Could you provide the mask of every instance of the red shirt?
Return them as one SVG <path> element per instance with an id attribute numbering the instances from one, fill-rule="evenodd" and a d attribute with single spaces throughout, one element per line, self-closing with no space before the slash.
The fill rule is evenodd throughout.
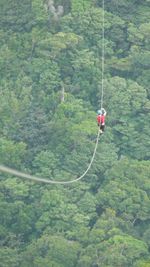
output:
<path id="1" fill-rule="evenodd" d="M 99 115 L 98 114 L 97 119 L 98 124 L 105 125 L 105 115 Z"/>

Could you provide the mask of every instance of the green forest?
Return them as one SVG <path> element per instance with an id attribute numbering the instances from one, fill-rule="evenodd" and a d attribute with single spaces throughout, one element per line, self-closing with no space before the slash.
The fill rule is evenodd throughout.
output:
<path id="1" fill-rule="evenodd" d="M 103 105 L 107 112 L 105 132 L 100 137 L 94 161 L 89 171 L 83 179 L 77 182 L 65 185 L 59 184 L 47 184 L 26 180 L 11 174 L 0 172 L 0 267 L 150 267 L 150 0 L 103 0 L 73 0 L 0 0 L 0 160 L 0 164 L 25 173 L 55 181 L 70 181 L 82 175 L 89 165 L 94 150 L 98 129 L 96 118 L 101 101 L 102 81 L 104 86 Z M 104 44 L 105 51 L 104 66 L 104 73 L 102 72 L 103 30 L 105 35 Z M 105 18 L 103 22 L 103 13 Z"/>

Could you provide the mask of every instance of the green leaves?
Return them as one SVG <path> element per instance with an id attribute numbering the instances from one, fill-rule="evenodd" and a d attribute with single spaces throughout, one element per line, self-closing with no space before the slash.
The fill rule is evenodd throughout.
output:
<path id="1" fill-rule="evenodd" d="M 149 160 L 150 156 L 149 127 L 150 123 L 149 78 L 149 35 L 150 31 L 149 18 L 149 0 L 137 1 L 121 0 L 105 1 L 105 12 L 102 8 L 102 0 L 48 0 L 42 1 L 38 0 L 28 1 L 0 1 L 1 19 L 0 42 L 0 66 L 1 72 L 0 91 L 0 163 L 34 175 L 60 181 L 70 181 L 82 175 L 89 165 L 94 150 L 97 133 L 96 110 L 100 108 L 102 89 L 102 82 L 104 86 L 104 94 L 103 105 L 107 112 L 105 132 L 99 139 L 99 143 L 94 160 L 90 170 L 83 179 L 74 184 L 60 185 L 46 185 L 23 180 L 10 175 L 1 174 L 0 191 L 0 234 L 1 240 L 0 261 L 2 266 L 7 267 L 115 267 L 149 267 L 150 232 L 149 228 L 150 214 L 150 175 Z M 103 81 L 102 76 L 102 53 L 103 45 L 105 51 Z M 103 31 L 104 26 L 104 43 L 102 43 Z M 106 18 L 103 23 L 103 13 Z"/>
<path id="2" fill-rule="evenodd" d="M 134 161 L 130 161 L 130 165 L 127 160 L 121 160 L 120 163 L 112 168 L 110 173 L 108 174 L 109 180 L 108 184 L 106 181 L 105 189 L 100 191 L 97 196 L 97 201 L 102 204 L 103 208 L 111 207 L 115 209 L 119 216 L 123 218 L 127 218 L 134 223 L 138 220 L 140 221 L 149 219 L 149 207 L 150 203 L 149 194 L 149 183 L 148 183 L 149 176 L 147 171 L 145 172 L 144 164 Z M 144 177 L 142 174 L 143 171 L 146 175 Z M 146 163 L 146 170 L 148 166 Z"/>
<path id="3" fill-rule="evenodd" d="M 32 3 L 32 12 L 34 21 L 34 25 L 36 22 L 36 24 L 41 26 L 46 25 L 48 19 L 48 15 L 46 11 L 46 9 L 44 5 L 41 1 L 37 0 L 33 0 Z"/>
<path id="4" fill-rule="evenodd" d="M 21 161 L 25 155 L 26 151 L 26 149 L 25 151 L 26 145 L 22 142 L 21 142 L 17 144 L 10 140 L 8 140 L 5 138 L 0 138 L 0 152 L 1 164 L 12 165 L 14 164 L 19 167 L 21 163 Z"/>
<path id="5" fill-rule="evenodd" d="M 27 263 L 32 265 L 33 267 L 36 263 L 37 264 L 36 266 L 42 267 L 42 264 L 46 264 L 46 266 L 51 266 L 72 267 L 76 264 L 77 258 L 77 254 L 79 253 L 80 245 L 76 242 L 70 241 L 70 242 L 66 240 L 60 236 L 55 235 L 53 236 L 43 235 L 43 237 L 39 238 L 35 244 L 31 245 L 29 250 L 23 255 L 23 261 L 21 265 L 21 267 L 23 267 L 27 266 Z M 53 265 L 47 265 L 49 263 L 53 263 Z M 70 253 L 68 255 L 68 251 L 69 249 Z"/>
<path id="6" fill-rule="evenodd" d="M 25 1 L 24 0 L 18 3 L 18 1 L 16 0 L 14 1 L 8 1 L 5 3 L 2 1 L 0 1 L 0 7 L 2 19 L 1 22 L 2 27 L 8 31 L 10 30 L 17 31 L 21 31 L 29 29 L 31 25 L 31 22 L 30 22 L 32 18 L 31 13 L 31 0 Z"/>
<path id="7" fill-rule="evenodd" d="M 1 265 L 7 267 L 19 267 L 20 265 L 20 259 L 18 251 L 15 249 L 8 248 L 6 247 L 2 247 L 0 250 L 0 257 Z"/>
<path id="8" fill-rule="evenodd" d="M 76 0 L 77 1 L 73 0 L 71 3 L 71 9 L 72 13 L 76 13 L 76 12 L 80 14 L 84 13 L 85 11 L 90 9 L 92 5 L 90 0 L 80 0 L 82 1 Z"/>

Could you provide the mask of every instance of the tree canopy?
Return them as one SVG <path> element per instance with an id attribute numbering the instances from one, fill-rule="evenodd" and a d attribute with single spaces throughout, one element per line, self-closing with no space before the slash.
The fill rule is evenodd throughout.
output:
<path id="1" fill-rule="evenodd" d="M 103 74 L 104 94 L 103 105 L 107 112 L 105 133 L 100 138 L 96 156 L 91 169 L 83 179 L 77 183 L 65 186 L 61 185 L 48 185 L 22 180 L 10 174 L 0 173 L 0 265 L 4 267 L 136 267 L 150 267 L 150 127 L 150 72 L 149 68 L 150 56 L 150 0 L 144 0 L 139 1 L 119 0 L 105 1 L 105 11 L 102 0 L 38 0 L 6 1 L 0 0 L 0 70 L 1 74 L 0 85 L 0 164 L 31 174 L 53 180 L 66 181 L 72 180 L 79 176 L 86 170 L 92 156 L 97 134 L 96 113 L 100 106 Z M 104 72 L 102 74 L 103 25 L 105 30 L 104 49 L 105 47 Z M 103 24 L 103 13 L 106 19 Z"/>

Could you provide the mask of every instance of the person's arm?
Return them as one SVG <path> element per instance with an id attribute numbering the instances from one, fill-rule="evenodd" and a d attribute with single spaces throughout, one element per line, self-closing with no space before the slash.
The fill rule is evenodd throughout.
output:
<path id="1" fill-rule="evenodd" d="M 105 109 L 103 107 L 102 110 L 104 112 L 103 114 L 105 117 L 107 113 Z"/>

